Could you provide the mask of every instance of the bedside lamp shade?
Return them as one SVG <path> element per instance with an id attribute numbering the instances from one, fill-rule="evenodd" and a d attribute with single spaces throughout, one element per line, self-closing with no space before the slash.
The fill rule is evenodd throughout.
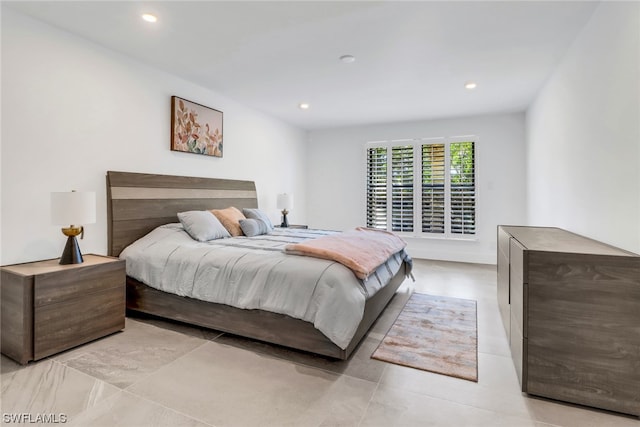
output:
<path id="1" fill-rule="evenodd" d="M 51 193 L 51 217 L 53 225 L 64 225 L 68 227 L 62 228 L 62 233 L 68 237 L 64 251 L 60 259 L 60 264 L 75 264 L 82 263 L 83 259 L 75 236 L 80 235 L 83 239 L 84 231 L 83 224 L 96 223 L 96 201 L 95 192 L 73 192 L 57 192 Z"/>
<path id="2" fill-rule="evenodd" d="M 293 195 L 288 193 L 281 193 L 283 194 L 278 194 L 277 199 L 277 208 L 282 209 L 283 219 L 280 227 L 289 227 L 287 217 L 288 211 L 293 208 Z"/>
<path id="3" fill-rule="evenodd" d="M 277 208 L 280 209 L 292 210 L 293 208 L 293 194 L 283 193 L 282 194 L 278 194 L 277 199 Z"/>
<path id="4" fill-rule="evenodd" d="M 51 194 L 52 224 L 57 225 L 79 225 L 96 223 L 96 197 L 94 192 L 79 192 L 73 191 L 71 192 L 55 192 Z"/>

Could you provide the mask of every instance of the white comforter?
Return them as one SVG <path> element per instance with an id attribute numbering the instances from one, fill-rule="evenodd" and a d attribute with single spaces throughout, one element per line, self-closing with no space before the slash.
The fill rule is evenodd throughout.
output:
<path id="1" fill-rule="evenodd" d="M 394 255 L 365 281 L 357 279 L 353 272 L 339 263 L 315 258 L 285 254 L 282 250 L 288 243 L 296 243 L 333 232 L 316 230 L 277 229 L 265 236 L 226 238 L 203 243 L 193 240 L 179 224 L 168 224 L 158 228 L 125 249 L 119 257 L 126 260 L 126 274 L 151 287 L 174 294 L 246 309 L 259 309 L 283 314 L 310 322 L 340 348 L 345 349 L 353 337 L 363 315 L 366 297 L 374 294 L 387 283 L 400 269 L 404 255 L 403 251 Z"/>

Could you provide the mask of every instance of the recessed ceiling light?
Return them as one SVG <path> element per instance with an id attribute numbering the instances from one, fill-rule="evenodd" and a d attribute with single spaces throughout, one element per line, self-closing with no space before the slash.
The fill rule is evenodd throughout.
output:
<path id="1" fill-rule="evenodd" d="M 339 58 L 343 63 L 352 63 L 354 62 L 356 58 L 352 55 L 344 55 Z"/>
<path id="2" fill-rule="evenodd" d="M 153 23 L 157 22 L 157 18 L 155 15 L 149 14 L 143 14 L 142 17 L 142 19 L 148 22 Z"/>
<path id="3" fill-rule="evenodd" d="M 474 82 L 469 81 L 471 82 L 466 82 L 464 86 L 467 89 L 472 90 L 470 89 L 475 89 L 477 86 L 478 85 Z"/>
<path id="4" fill-rule="evenodd" d="M 300 109 L 306 110 L 310 108 L 310 104 L 306 103 L 300 103 L 299 106 Z"/>

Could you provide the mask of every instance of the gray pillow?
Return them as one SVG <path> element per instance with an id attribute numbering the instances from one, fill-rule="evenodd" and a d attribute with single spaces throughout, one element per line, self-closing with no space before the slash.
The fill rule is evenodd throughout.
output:
<path id="1" fill-rule="evenodd" d="M 227 237 L 231 237 L 229 233 L 216 217 L 209 211 L 189 211 L 185 212 L 177 213 L 178 218 L 189 235 L 194 239 L 202 242 Z"/>
<path id="2" fill-rule="evenodd" d="M 243 233 L 248 237 L 251 237 L 259 235 L 267 234 L 269 231 L 267 224 L 263 220 L 250 218 L 250 219 L 239 220 Z"/>
<path id="3" fill-rule="evenodd" d="M 259 209 L 252 209 L 244 208 L 243 213 L 247 219 L 257 219 L 261 220 L 266 224 L 268 231 L 273 231 L 274 227 L 269 218 L 264 212 Z"/>

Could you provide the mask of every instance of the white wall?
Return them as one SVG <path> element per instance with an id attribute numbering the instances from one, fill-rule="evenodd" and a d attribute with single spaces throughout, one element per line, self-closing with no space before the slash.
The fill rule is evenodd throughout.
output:
<path id="1" fill-rule="evenodd" d="M 2 107 L 1 236 L 2 252 L 0 262 L 6 264 L 59 257 L 65 242 L 59 226 L 50 225 L 50 193 L 54 191 L 91 190 L 97 193 L 97 223 L 86 227 L 86 237 L 79 242 L 83 252 L 106 253 L 107 244 L 105 172 L 111 170 L 252 180 L 256 181 L 260 206 L 279 222 L 276 200 L 277 193 L 285 191 L 295 193 L 296 207 L 290 218 L 292 222 L 305 222 L 305 167 L 306 133 L 248 108 L 226 97 L 39 22 L 6 8 L 2 8 Z M 217 158 L 170 151 L 170 97 L 175 95 L 224 111 L 224 158 Z"/>
<path id="2" fill-rule="evenodd" d="M 597 8 L 590 21 L 578 37 L 527 113 L 528 218 L 529 224 L 557 226 L 640 254 L 640 4 L 636 2 L 603 2 Z"/>
<path id="3" fill-rule="evenodd" d="M 524 224 L 526 217 L 525 198 L 525 121 L 523 113 L 514 113 L 449 119 L 363 126 L 310 132 L 307 153 L 307 220 L 312 227 L 342 230 L 365 224 L 366 159 L 365 146 L 366 141 L 412 138 L 466 135 L 472 134 L 478 136 L 477 151 L 478 186 L 477 241 L 450 241 L 422 238 L 406 238 L 410 254 L 416 258 L 423 258 L 486 263 L 496 263 L 496 228 L 498 224 Z"/>

